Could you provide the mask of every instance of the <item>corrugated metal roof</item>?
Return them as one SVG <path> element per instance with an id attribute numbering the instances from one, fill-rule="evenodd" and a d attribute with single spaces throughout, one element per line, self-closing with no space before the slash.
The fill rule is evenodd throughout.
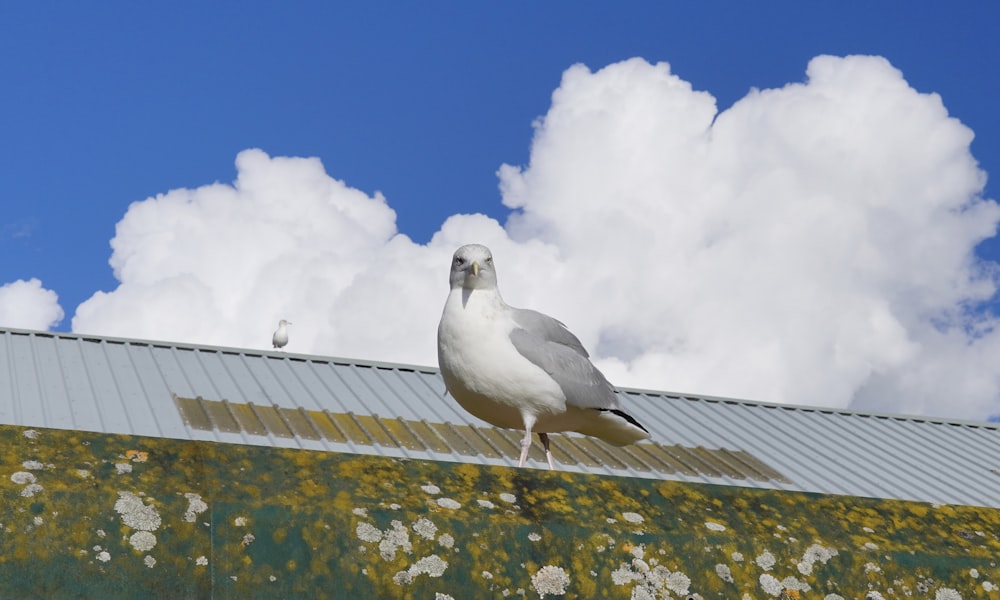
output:
<path id="1" fill-rule="evenodd" d="M 0 423 L 150 436 L 503 465 L 516 464 L 519 433 L 495 429 L 468 415 L 448 397 L 437 369 L 285 353 L 0 328 Z M 576 434 L 553 436 L 553 450 L 562 470 L 861 496 L 1000 507 L 1000 429 L 993 424 L 927 419 L 624 389 L 621 399 L 653 434 L 652 441 L 620 449 Z M 532 458 L 542 459 L 536 447 Z"/>

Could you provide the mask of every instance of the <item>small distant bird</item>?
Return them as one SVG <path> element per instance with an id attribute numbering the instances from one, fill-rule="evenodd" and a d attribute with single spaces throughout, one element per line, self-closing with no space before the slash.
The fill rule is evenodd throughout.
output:
<path id="1" fill-rule="evenodd" d="M 280 320 L 277 328 L 272 337 L 272 344 L 275 349 L 282 349 L 288 342 L 288 336 L 287 327 L 293 324 L 291 322 L 284 320 Z"/>
<path id="2" fill-rule="evenodd" d="M 650 434 L 637 420 L 622 410 L 612 386 L 593 364 L 580 341 L 558 320 L 536 311 L 511 307 L 500 296 L 491 252 L 486 246 L 475 244 L 461 247 L 454 253 L 450 276 L 451 289 L 444 308 L 438 331 L 438 359 L 446 388 L 462 407 L 473 415 L 498 427 L 524 430 L 519 465 L 524 466 L 532 442 L 531 433 L 536 432 L 542 443 L 550 469 L 555 468 L 547 433 L 573 431 L 600 438 L 616 445 L 625 445 L 649 438 Z"/>

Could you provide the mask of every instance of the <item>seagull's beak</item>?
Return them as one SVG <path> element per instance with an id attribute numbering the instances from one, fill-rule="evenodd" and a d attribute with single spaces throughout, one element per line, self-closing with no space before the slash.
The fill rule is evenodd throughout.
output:
<path id="1" fill-rule="evenodd" d="M 478 277 L 479 271 L 480 269 L 478 261 L 473 261 L 471 268 L 473 277 Z"/>

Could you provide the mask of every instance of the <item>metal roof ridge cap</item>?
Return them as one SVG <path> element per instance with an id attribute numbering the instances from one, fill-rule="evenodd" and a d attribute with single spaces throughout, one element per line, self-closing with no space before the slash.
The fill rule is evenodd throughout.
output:
<path id="1" fill-rule="evenodd" d="M 615 391 L 627 394 L 652 396 L 691 401 L 746 405 L 759 407 L 784 409 L 792 411 L 829 413 L 850 416 L 868 417 L 893 420 L 910 421 L 942 425 L 967 426 L 984 429 L 1000 430 L 1000 423 L 924 415 L 897 413 L 874 412 L 826 406 L 786 403 L 700 394 L 618 386 L 613 386 Z"/>
<path id="2" fill-rule="evenodd" d="M 0 334 L 11 334 L 85 341 L 93 341 L 189 350 L 194 350 L 278 359 L 289 358 L 310 362 L 339 363 L 359 366 L 413 371 L 431 374 L 436 374 L 440 371 L 435 367 L 411 364 L 314 354 L 296 353 L 275 350 L 202 344 L 169 340 L 156 340 L 145 338 L 132 338 L 83 333 L 24 329 L 0 326 Z"/>
<path id="3" fill-rule="evenodd" d="M 437 367 L 310 354 L 291 353 L 279 351 L 197 344 L 164 340 L 125 338 L 93 334 L 25 329 L 0 326 L 0 333 L 73 339 L 84 341 L 96 340 L 116 343 L 168 347 L 274 358 L 291 358 L 310 362 L 339 363 L 367 367 L 408 370 L 432 374 L 440 373 Z M 623 393 L 675 398 L 693 401 L 718 402 L 808 412 L 822 412 L 842 415 L 879 418 L 943 425 L 966 426 L 990 430 L 1000 430 L 1000 423 L 897 413 L 869 412 L 842 408 L 774 402 L 659 390 L 615 386 L 615 390 Z"/>

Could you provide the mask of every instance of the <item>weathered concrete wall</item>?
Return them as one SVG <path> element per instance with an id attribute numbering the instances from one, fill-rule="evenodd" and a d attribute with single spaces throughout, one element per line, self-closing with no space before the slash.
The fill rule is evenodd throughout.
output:
<path id="1" fill-rule="evenodd" d="M 376 598 L 453 599 L 518 597 L 613 598 L 935 598 L 1000 598 L 1000 510 L 784 492 L 362 456 L 2 426 L 0 430 L 0 597 L 201 598 Z"/>

